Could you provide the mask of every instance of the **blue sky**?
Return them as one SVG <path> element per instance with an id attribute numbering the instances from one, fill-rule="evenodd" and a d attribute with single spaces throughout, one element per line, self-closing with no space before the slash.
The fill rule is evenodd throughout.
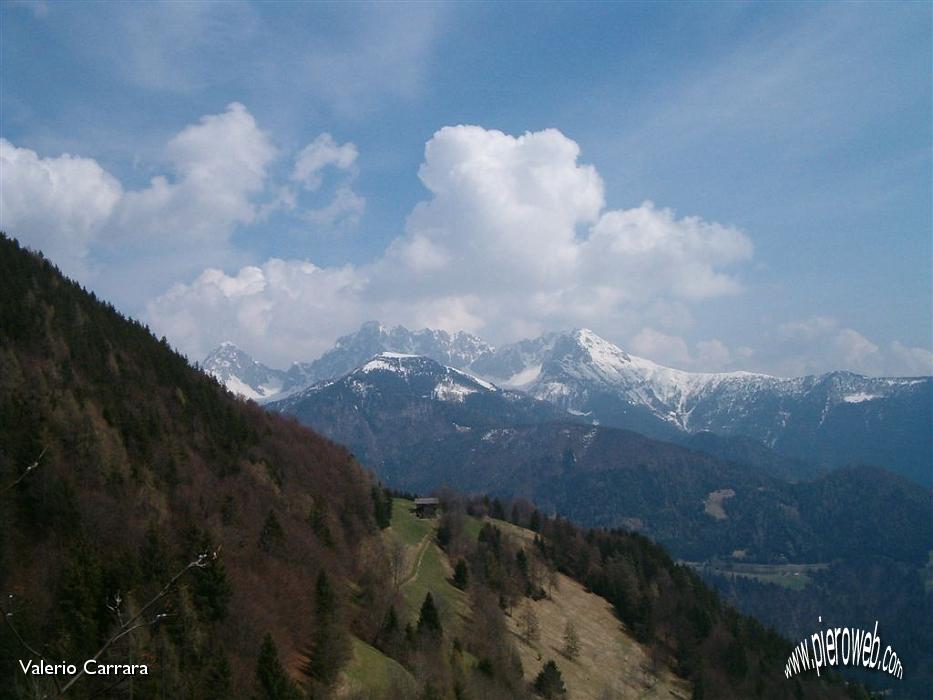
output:
<path id="1" fill-rule="evenodd" d="M 842 368 L 874 374 L 933 372 L 931 210 L 931 7 L 928 3 L 456 4 L 105 4 L 5 3 L 2 9 L 2 228 L 46 252 L 65 269 L 195 357 L 229 338 L 273 365 L 313 357 L 363 320 L 468 329 L 498 344 L 559 327 L 586 326 L 638 355 L 701 371 L 746 368 L 791 375 Z"/>

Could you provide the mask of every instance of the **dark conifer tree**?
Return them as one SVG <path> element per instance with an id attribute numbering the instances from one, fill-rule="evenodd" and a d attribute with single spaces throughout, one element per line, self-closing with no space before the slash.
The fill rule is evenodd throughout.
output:
<path id="1" fill-rule="evenodd" d="M 231 670 L 226 657 L 222 652 L 218 652 L 207 672 L 205 685 L 203 695 L 206 700 L 227 700 L 232 694 Z"/>
<path id="2" fill-rule="evenodd" d="M 391 522 L 392 508 L 392 501 L 388 491 L 374 484 L 371 490 L 371 496 L 373 503 L 375 520 L 380 529 L 385 529 L 390 526 Z"/>
<path id="3" fill-rule="evenodd" d="M 317 578 L 315 586 L 315 628 L 308 654 L 309 658 L 303 669 L 304 674 L 314 681 L 329 687 L 335 682 L 344 664 L 350 659 L 350 643 L 348 634 L 341 624 L 337 599 L 326 572 L 322 569 Z"/>
<path id="4" fill-rule="evenodd" d="M 446 517 L 441 520 L 436 533 L 436 541 L 439 546 L 446 551 L 452 539 L 452 530 L 449 521 Z"/>
<path id="5" fill-rule="evenodd" d="M 398 631 L 399 623 L 396 611 L 393 604 L 389 609 L 384 626 L 384 633 L 391 635 Z"/>
<path id="6" fill-rule="evenodd" d="M 439 615 L 432 596 L 428 591 L 421 607 L 417 628 L 419 634 L 440 634 L 442 631 Z"/>
<path id="7" fill-rule="evenodd" d="M 530 519 L 529 528 L 530 529 L 535 532 L 539 532 L 541 528 L 541 517 L 539 512 L 536 508 L 532 514 Z"/>
<path id="8" fill-rule="evenodd" d="M 279 660 L 276 646 L 270 634 L 266 634 L 261 645 L 256 671 L 259 690 L 259 700 L 293 700 L 299 696 L 297 690 L 287 675 Z"/>
<path id="9" fill-rule="evenodd" d="M 563 682 L 561 673 L 557 666 L 553 660 L 548 660 L 534 682 L 534 686 L 535 692 L 545 698 L 552 699 L 562 698 L 566 697 L 566 688 Z"/>
<path id="10" fill-rule="evenodd" d="M 213 560 L 199 571 L 194 584 L 194 596 L 199 615 L 204 619 L 213 622 L 222 620 L 226 617 L 232 592 L 223 563 L 219 560 Z"/>
<path id="11" fill-rule="evenodd" d="M 462 558 L 457 561 L 454 572 L 453 581 L 453 585 L 462 590 L 466 589 L 468 584 L 468 569 L 465 561 Z"/>
<path id="12" fill-rule="evenodd" d="M 527 579 L 528 575 L 528 561 L 527 556 L 524 551 L 524 549 L 519 549 L 516 555 L 516 564 L 519 571 L 523 578 Z"/>
<path id="13" fill-rule="evenodd" d="M 260 532 L 259 541 L 261 548 L 267 552 L 272 552 L 279 549 L 284 543 L 284 531 L 274 512 L 270 510 Z"/>
<path id="14" fill-rule="evenodd" d="M 400 650 L 399 645 L 402 636 L 402 632 L 399 619 L 396 611 L 394 605 L 391 605 L 378 633 L 375 645 L 385 653 L 394 658 L 398 656 Z"/>

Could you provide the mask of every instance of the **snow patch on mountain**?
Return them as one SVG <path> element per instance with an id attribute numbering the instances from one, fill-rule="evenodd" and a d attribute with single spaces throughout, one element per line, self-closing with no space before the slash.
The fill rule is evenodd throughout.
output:
<path id="1" fill-rule="evenodd" d="M 863 392 L 858 392 L 858 393 L 847 395 L 842 398 L 845 403 L 860 403 L 883 398 L 882 396 L 875 394 L 870 394 Z"/>
<path id="2" fill-rule="evenodd" d="M 466 396 L 476 393 L 476 389 L 457 382 L 450 377 L 447 377 L 434 387 L 432 397 L 442 401 L 463 402 Z"/>
<path id="3" fill-rule="evenodd" d="M 502 385 L 508 388 L 512 388 L 519 389 L 533 382 L 539 377 L 542 369 L 542 364 L 532 365 L 516 373 L 502 382 Z"/>
<path id="4" fill-rule="evenodd" d="M 359 372 L 368 373 L 375 371 L 388 371 L 403 375 L 408 375 L 411 370 L 410 365 L 402 360 L 416 358 L 419 356 L 396 353 L 382 353 L 360 367 Z"/>

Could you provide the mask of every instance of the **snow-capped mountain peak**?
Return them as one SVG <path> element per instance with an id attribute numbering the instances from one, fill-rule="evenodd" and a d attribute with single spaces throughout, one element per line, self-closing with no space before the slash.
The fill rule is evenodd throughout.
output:
<path id="1" fill-rule="evenodd" d="M 338 378 L 354 370 L 373 358 L 383 353 L 427 357 L 447 366 L 465 368 L 478 358 L 493 351 L 493 347 L 479 338 L 463 331 L 451 334 L 442 330 L 426 329 L 411 331 L 401 325 L 389 328 L 374 320 L 362 325 L 356 332 L 340 337 L 332 348 L 317 359 L 309 362 L 295 362 L 285 371 L 269 368 L 256 362 L 247 354 L 228 341 L 223 343 L 206 358 L 203 364 L 205 370 L 216 376 L 232 391 L 242 396 L 263 402 L 285 398 L 319 382 Z"/>
<path id="2" fill-rule="evenodd" d="M 276 403 L 275 410 L 288 411 L 290 407 L 298 405 L 316 394 L 344 390 L 360 397 L 370 397 L 376 395 L 406 395 L 446 402 L 461 403 L 469 396 L 475 394 L 493 394 L 500 391 L 496 386 L 467 372 L 445 365 L 422 355 L 393 352 L 381 352 L 338 379 L 319 382 Z"/>
<path id="3" fill-rule="evenodd" d="M 835 436 L 844 432 L 839 426 L 861 425 L 863 443 L 876 439 L 865 434 L 865 426 L 921 424 L 929 411 L 930 378 L 871 378 L 843 371 L 817 376 L 782 378 L 744 371 L 716 373 L 692 372 L 668 367 L 630 354 L 590 330 L 578 329 L 504 346 L 473 363 L 469 369 L 504 387 L 514 388 L 605 425 L 632 429 L 656 437 L 675 440 L 686 433 L 708 431 L 725 435 L 747 435 L 797 458 L 845 460 L 871 459 L 881 463 L 897 464 L 912 474 L 919 468 L 912 463 L 929 464 L 929 438 L 898 452 L 882 440 L 857 446 L 853 440 L 839 442 Z M 925 451 L 928 457 L 918 462 L 914 456 Z"/>
<path id="4" fill-rule="evenodd" d="M 352 381 L 358 381 L 357 376 L 376 372 L 388 372 L 396 374 L 409 381 L 416 379 L 433 383 L 433 388 L 430 393 L 434 399 L 450 401 L 462 401 L 466 395 L 481 392 L 494 392 L 498 390 L 494 385 L 459 369 L 441 364 L 430 358 L 418 355 L 392 352 L 383 352 L 378 355 L 347 376 Z"/>
<path id="5" fill-rule="evenodd" d="M 207 355 L 201 364 L 202 369 L 215 377 L 231 391 L 243 397 L 259 401 L 267 400 L 281 391 L 284 377 L 284 373 L 278 370 L 272 369 L 258 362 L 232 342 L 224 341 L 217 348 Z"/>

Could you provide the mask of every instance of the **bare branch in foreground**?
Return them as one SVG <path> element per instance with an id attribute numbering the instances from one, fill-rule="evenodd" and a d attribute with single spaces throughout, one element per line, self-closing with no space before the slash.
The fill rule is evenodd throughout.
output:
<path id="1" fill-rule="evenodd" d="M 21 645 L 35 657 L 45 662 L 45 657 L 25 641 L 11 621 L 14 614 L 13 607 L 13 594 L 8 595 L 9 607 L 0 607 L 0 613 L 6 626 Z M 51 677 L 60 695 L 62 691 L 60 681 L 54 676 Z"/>
<path id="2" fill-rule="evenodd" d="M 124 622 L 121 609 L 122 597 L 120 593 L 115 594 L 112 603 L 108 601 L 107 606 L 117 618 L 120 624 L 118 631 L 100 647 L 90 660 L 96 661 L 116 642 L 142 627 L 154 626 L 171 615 L 167 613 L 159 613 L 147 618 L 146 612 L 170 593 L 181 577 L 193 568 L 204 568 L 217 559 L 220 551 L 219 547 L 213 551 L 200 554 L 180 570 L 134 615 Z M 25 640 L 9 619 L 13 617 L 12 604 L 13 595 L 9 595 L 11 608 L 0 606 L 0 612 L 6 625 L 21 645 L 33 656 L 44 661 L 45 657 L 29 644 Z M 63 685 L 53 676 L 57 691 L 57 696 L 62 697 L 86 672 L 83 664 L 81 670 L 73 676 Z"/>
<path id="3" fill-rule="evenodd" d="M 144 619 L 145 612 L 167 595 L 179 579 L 192 568 L 204 568 L 218 558 L 220 547 L 216 550 L 200 554 L 174 575 L 165 586 L 132 617 L 125 622 L 114 636 L 107 640 L 99 650 L 93 655 L 92 660 L 97 661 L 115 642 L 139 628 L 156 624 L 169 615 L 164 613 L 156 615 L 149 620 Z M 70 679 L 59 691 L 59 695 L 64 695 L 85 673 L 83 665 L 81 670 Z"/>
<path id="4" fill-rule="evenodd" d="M 11 483 L 5 487 L 1 493 L 5 493 L 11 490 L 21 482 L 27 476 L 38 467 L 42 458 L 47 450 L 46 446 L 33 463 L 29 465 L 21 475 Z"/>

